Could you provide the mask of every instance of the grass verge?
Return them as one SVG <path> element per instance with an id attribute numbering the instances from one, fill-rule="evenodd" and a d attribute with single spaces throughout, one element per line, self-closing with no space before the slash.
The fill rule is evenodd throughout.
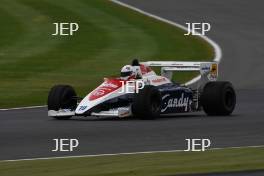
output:
<path id="1" fill-rule="evenodd" d="M 213 58 L 213 49 L 204 41 L 195 37 L 187 37 L 183 35 L 185 32 L 165 23 L 155 20 L 143 15 L 105 0 L 18 0 L 14 1 L 2 0 L 0 8 L 0 19 L 1 23 L 0 34 L 0 108 L 46 104 L 47 95 L 50 87 L 56 84 L 69 84 L 74 86 L 80 96 L 84 95 L 95 87 L 101 82 L 103 77 L 114 75 L 118 75 L 121 67 L 125 64 L 129 64 L 133 58 L 138 57 L 144 60 L 208 60 Z M 73 36 L 51 36 L 55 31 L 54 23 L 58 22 L 75 22 L 79 24 L 80 28 Z M 179 81 L 185 81 L 195 75 L 192 73 L 178 76 Z"/>
<path id="2" fill-rule="evenodd" d="M 91 176 L 133 176 L 148 176 L 173 175 L 187 173 L 205 173 L 220 172 L 243 171 L 264 169 L 264 148 L 242 148 L 240 149 L 229 149 L 213 150 L 202 152 L 179 152 L 165 153 L 143 154 L 95 157 L 73 158 L 63 159 L 43 160 L 27 161 L 5 162 L 0 162 L 0 172 L 1 176 L 15 176 L 19 175 L 36 176 Z"/>

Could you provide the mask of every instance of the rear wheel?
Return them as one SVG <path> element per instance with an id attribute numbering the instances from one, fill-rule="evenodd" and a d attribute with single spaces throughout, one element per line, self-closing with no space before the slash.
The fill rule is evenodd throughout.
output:
<path id="1" fill-rule="evenodd" d="M 222 82 L 218 81 L 220 82 L 210 82 L 206 84 L 203 90 L 201 97 L 201 103 L 204 110 L 208 115 L 213 115 L 217 116 L 224 115 L 222 116 L 230 115 L 233 111 L 235 107 L 236 103 L 236 96 L 235 91 L 231 83 L 229 82 Z"/>
<path id="2" fill-rule="evenodd" d="M 132 112 L 134 116 L 139 118 L 142 119 L 154 119 L 159 117 L 160 116 L 161 100 L 161 95 L 159 91 L 155 86 L 147 85 L 143 88 L 143 89 L 139 91 L 139 93 L 135 95 L 134 100 L 132 107 Z"/>
<path id="3" fill-rule="evenodd" d="M 57 85 L 53 87 L 52 87 L 49 93 L 48 98 L 48 110 L 52 110 L 57 111 L 61 109 L 66 109 L 75 110 L 75 109 L 77 106 L 76 92 L 75 91 L 71 86 L 67 85 Z M 54 116 L 54 118 L 59 119 L 68 119 L 72 117 L 70 116 Z"/>

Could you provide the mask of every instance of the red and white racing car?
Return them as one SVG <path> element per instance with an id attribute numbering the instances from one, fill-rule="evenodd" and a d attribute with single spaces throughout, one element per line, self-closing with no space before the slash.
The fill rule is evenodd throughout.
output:
<path id="1" fill-rule="evenodd" d="M 218 64 L 214 62 L 185 62 L 163 61 L 152 61 L 139 63 L 137 60 L 134 60 L 131 65 L 127 65 L 122 68 L 120 77 L 114 78 L 105 78 L 104 82 L 80 101 L 72 87 L 68 85 L 56 85 L 50 89 L 48 100 L 48 115 L 57 119 L 68 119 L 73 116 L 93 116 L 118 117 L 122 118 L 131 116 L 143 119 L 153 119 L 165 114 L 185 113 L 203 110 L 209 115 L 230 115 L 234 110 L 236 103 L 236 95 L 233 87 L 231 83 L 222 81 L 217 81 L 218 71 Z M 199 82 L 194 86 L 181 85 L 172 81 L 172 73 L 178 71 L 200 71 L 201 78 Z M 150 67 L 161 67 L 161 75 L 157 75 Z"/>

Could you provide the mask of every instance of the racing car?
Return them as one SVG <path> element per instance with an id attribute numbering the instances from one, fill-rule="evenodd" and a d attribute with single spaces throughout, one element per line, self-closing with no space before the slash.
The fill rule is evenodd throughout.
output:
<path id="1" fill-rule="evenodd" d="M 164 115 L 172 115 L 178 113 L 187 113 L 201 111 L 203 110 L 208 116 L 226 116 L 232 113 L 236 104 L 236 93 L 231 83 L 226 81 L 217 81 L 218 73 L 218 63 L 214 62 L 189 62 L 167 61 L 154 61 L 140 62 L 134 59 L 131 65 L 125 65 L 121 70 L 120 77 L 108 78 L 104 78 L 104 82 L 83 98 L 78 97 L 73 87 L 66 85 L 56 85 L 51 88 L 48 97 L 48 116 L 58 119 L 68 119 L 74 116 L 79 116 L 88 117 L 92 116 L 101 117 L 117 117 L 121 118 L 128 117 L 133 117 L 143 119 L 155 119 Z M 173 81 L 173 73 L 181 72 L 184 71 L 199 71 L 200 77 L 198 83 L 192 84 L 181 84 Z M 152 67 L 161 67 L 160 75 L 156 74 Z"/>

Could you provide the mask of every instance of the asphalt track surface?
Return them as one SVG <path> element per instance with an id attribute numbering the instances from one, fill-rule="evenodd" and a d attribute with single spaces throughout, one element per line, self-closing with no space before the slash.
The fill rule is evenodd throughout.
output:
<path id="1" fill-rule="evenodd" d="M 209 0 L 152 0 L 151 2 L 146 0 L 123 0 L 123 1 L 149 12 L 176 22 L 182 24 L 186 22 L 211 22 L 212 28 L 208 35 L 220 45 L 223 51 L 223 58 L 220 67 L 220 71 L 221 79 L 233 82 L 237 90 L 238 98 L 237 107 L 232 117 L 206 117 L 203 112 L 189 115 L 178 115 L 174 117 L 167 117 L 151 121 L 144 121 L 135 119 L 125 120 L 110 119 L 102 120 L 74 118 L 68 121 L 58 121 L 47 117 L 47 112 L 46 108 L 42 108 L 22 110 L 0 111 L 0 160 L 58 156 L 96 154 L 161 150 L 177 150 L 186 148 L 185 138 L 211 138 L 213 147 L 249 146 L 256 145 L 264 145 L 264 105 L 263 101 L 264 97 L 264 78 L 263 74 L 264 64 L 264 37 L 263 33 L 264 23 L 264 18 L 263 11 L 264 1 L 250 0 L 252 1 L 232 0 L 215 1 Z M 80 145 L 78 149 L 70 153 L 62 152 L 50 152 L 54 147 L 53 138 L 75 138 L 79 139 Z"/>

